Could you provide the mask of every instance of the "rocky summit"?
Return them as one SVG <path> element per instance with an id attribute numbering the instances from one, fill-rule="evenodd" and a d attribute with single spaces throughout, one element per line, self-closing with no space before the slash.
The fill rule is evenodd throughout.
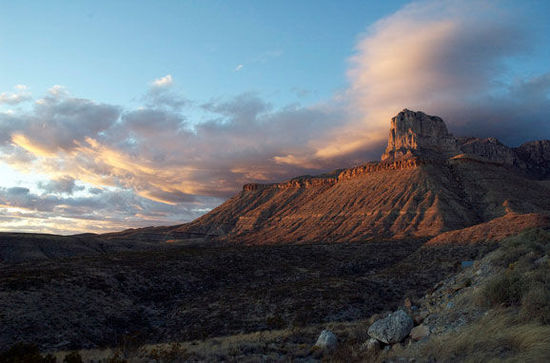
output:
<path id="1" fill-rule="evenodd" d="M 457 140 L 449 133 L 444 122 L 440 117 L 427 115 L 422 112 L 415 112 L 405 109 L 393 118 L 392 117 L 387 147 L 385 153 L 381 156 L 382 161 L 391 161 L 403 158 L 409 158 L 417 156 L 429 158 L 438 158 L 442 156 L 448 157 L 458 154 Z"/>
<path id="2" fill-rule="evenodd" d="M 439 117 L 405 109 L 391 119 L 388 145 L 379 162 L 372 162 L 322 175 L 298 177 L 281 183 L 267 184 L 246 184 L 242 191 L 211 212 L 190 223 L 171 227 L 131 230 L 108 238 L 130 238 L 134 240 L 185 241 L 203 242 L 208 241 L 255 244 L 362 241 L 372 239 L 432 238 L 444 232 L 458 231 L 469 227 L 470 231 L 485 230 L 499 221 L 499 235 L 508 235 L 528 226 L 548 223 L 546 216 L 550 211 L 550 140 L 528 142 L 516 148 L 506 146 L 494 138 L 456 137 L 449 133 L 444 121 Z"/>

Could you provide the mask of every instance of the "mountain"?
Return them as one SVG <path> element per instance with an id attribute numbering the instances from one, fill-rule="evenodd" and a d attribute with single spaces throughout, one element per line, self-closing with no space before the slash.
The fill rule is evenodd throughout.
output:
<path id="1" fill-rule="evenodd" d="M 405 109 L 391 119 L 388 145 L 379 162 L 371 162 L 355 167 L 317 176 L 302 176 L 281 183 L 244 185 L 242 191 L 212 211 L 190 223 L 169 227 L 161 227 L 130 230 L 104 236 L 110 239 L 152 240 L 178 242 L 193 242 L 214 241 L 256 244 L 363 241 L 373 239 L 432 238 L 443 233 L 478 226 L 478 230 L 486 230 L 498 225 L 500 235 L 507 235 L 521 229 L 548 223 L 546 216 L 550 213 L 550 140 L 528 142 L 516 148 L 508 147 L 494 138 L 456 137 L 449 133 L 444 121 L 439 117 Z"/>
<path id="2" fill-rule="evenodd" d="M 352 242 L 374 240 L 423 239 L 432 244 L 480 242 L 489 239 L 498 240 L 527 228 L 550 225 L 550 140 L 528 142 L 516 148 L 508 147 L 494 138 L 454 137 L 441 118 L 405 109 L 391 119 L 388 143 L 380 161 L 315 176 L 300 176 L 281 183 L 265 184 L 246 184 L 240 192 L 213 210 L 192 222 L 174 226 L 150 227 L 100 235 L 90 234 L 71 236 L 13 233 L 0 233 L 0 262 L 14 262 L 148 249 L 176 245 L 206 245 L 230 243 L 249 244 L 272 244 L 326 242 Z"/>

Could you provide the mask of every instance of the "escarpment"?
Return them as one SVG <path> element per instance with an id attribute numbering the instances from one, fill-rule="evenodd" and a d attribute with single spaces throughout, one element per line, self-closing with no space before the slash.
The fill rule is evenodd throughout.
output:
<path id="1" fill-rule="evenodd" d="M 525 215 L 549 215 L 550 208 L 550 141 L 546 140 L 526 143 L 516 148 L 510 148 L 493 138 L 456 137 L 449 133 L 442 118 L 404 109 L 391 120 L 388 144 L 381 160 L 317 176 L 302 176 L 281 183 L 263 184 L 246 184 L 241 192 L 210 212 L 190 223 L 171 227 L 163 227 L 162 238 L 169 241 L 178 240 L 215 241 L 251 244 L 363 241 L 373 239 L 430 238 L 443 233 L 486 223 L 494 219 L 514 215 L 515 222 Z M 133 236 L 146 236 L 149 232 L 144 228 Z"/>

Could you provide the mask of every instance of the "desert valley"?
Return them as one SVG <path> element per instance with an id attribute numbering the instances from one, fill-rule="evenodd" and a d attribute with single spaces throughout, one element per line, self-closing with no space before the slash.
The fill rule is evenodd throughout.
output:
<path id="1" fill-rule="evenodd" d="M 474 362 L 550 362 L 550 1 L 530 0 L 344 0 L 261 1 L 249 0 L 82 0 L 0 1 L 0 363 L 343 362 L 403 363 Z"/>
<path id="2" fill-rule="evenodd" d="M 202 217 L 184 225 L 131 229 L 117 233 L 65 236 L 5 233 L 0 237 L 1 305 L 0 345 L 3 350 L 24 342 L 61 359 L 72 351 L 88 359 L 121 360 L 289 360 L 304 361 L 327 360 L 462 359 L 471 350 L 433 348 L 447 339 L 467 339 L 460 335 L 484 321 L 489 314 L 501 314 L 510 326 L 550 322 L 548 294 L 550 235 L 550 140 L 532 141 L 513 149 L 492 138 L 455 137 L 449 133 L 442 118 L 404 109 L 391 119 L 387 148 L 381 160 L 316 176 L 302 176 L 277 184 L 246 184 L 241 192 Z M 517 278 L 534 280 L 522 294 L 543 293 L 529 318 L 511 324 L 515 311 L 523 312 L 525 299 L 490 295 L 495 279 L 513 272 Z M 548 345 L 502 348 L 501 342 L 520 338 L 512 336 L 487 343 L 489 354 L 503 359 L 548 353 Z M 379 333 L 372 333 L 373 323 L 396 311 L 404 312 L 411 325 L 401 338 L 384 342 L 384 335 L 401 326 L 394 321 Z M 315 342 L 322 329 L 329 329 L 338 342 Z M 550 327 L 540 325 L 545 333 Z"/>

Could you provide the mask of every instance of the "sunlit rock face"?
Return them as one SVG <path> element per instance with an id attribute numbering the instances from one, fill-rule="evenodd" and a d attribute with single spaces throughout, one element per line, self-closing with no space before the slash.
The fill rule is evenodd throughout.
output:
<path id="1" fill-rule="evenodd" d="M 388 161 L 421 156 L 429 158 L 439 158 L 442 156 L 447 157 L 458 154 L 457 142 L 453 135 L 449 133 L 444 122 L 440 117 L 427 115 L 422 112 L 416 112 L 405 109 L 391 119 L 388 145 L 385 152 L 381 157 L 382 161 Z"/>

